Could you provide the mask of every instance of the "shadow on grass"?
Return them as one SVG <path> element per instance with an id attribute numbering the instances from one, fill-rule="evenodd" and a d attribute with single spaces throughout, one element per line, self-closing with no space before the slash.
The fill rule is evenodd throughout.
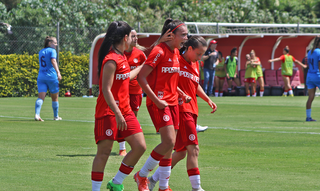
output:
<path id="1" fill-rule="evenodd" d="M 291 122 L 305 122 L 302 120 L 273 120 L 273 122 L 286 122 L 284 123 Z"/>
<path id="2" fill-rule="evenodd" d="M 93 154 L 79 154 L 77 155 L 57 155 L 55 156 L 66 157 L 94 157 L 97 155 Z M 117 156 L 119 155 L 115 152 L 111 152 L 110 155 L 111 156 Z"/>

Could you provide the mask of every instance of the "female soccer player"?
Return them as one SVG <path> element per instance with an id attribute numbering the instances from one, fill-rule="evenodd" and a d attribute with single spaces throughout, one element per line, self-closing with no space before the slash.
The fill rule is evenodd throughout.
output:
<path id="1" fill-rule="evenodd" d="M 252 64 L 250 65 L 256 67 L 256 76 L 258 83 L 259 81 L 260 89 L 260 97 L 263 97 L 264 91 L 264 85 L 263 72 L 262 70 L 260 58 L 256 56 L 254 49 L 253 51 L 252 49 L 250 53 L 251 59 L 254 64 Z"/>
<path id="2" fill-rule="evenodd" d="M 159 132 L 161 136 L 161 143 L 155 147 L 151 154 L 140 171 L 135 174 L 134 178 L 137 183 L 139 191 L 144 191 L 149 190 L 147 176 L 159 163 L 160 175 L 159 190 L 163 190 L 167 191 L 171 190 L 168 185 L 169 178 L 171 173 L 171 164 L 172 150 L 174 146 L 176 138 L 176 129 L 178 129 L 179 118 L 178 93 L 177 88 L 178 84 L 180 64 L 179 63 L 179 50 L 178 50 L 187 39 L 188 30 L 184 23 L 178 20 L 167 19 L 164 24 L 161 34 L 162 37 L 169 28 L 173 38 L 169 41 L 160 43 L 159 45 L 155 46 L 148 57 L 139 74 L 138 79 L 139 83 L 144 91 L 147 95 L 147 108 L 157 132 Z"/>
<path id="3" fill-rule="evenodd" d="M 308 53 L 308 63 L 309 69 L 307 75 L 307 79 L 306 83 L 308 88 L 308 92 L 309 96 L 306 105 L 306 117 L 307 115 L 306 121 L 317 121 L 311 118 L 311 106 L 315 96 L 316 88 L 316 87 L 320 88 L 320 73 L 319 69 L 320 61 L 320 37 L 318 36 L 317 36 L 314 42 L 313 47 Z"/>
<path id="4" fill-rule="evenodd" d="M 107 30 L 105 38 L 100 48 L 98 61 L 99 87 L 99 94 L 96 105 L 95 124 L 95 138 L 97 146 L 97 153 L 94 159 L 92 167 L 92 191 L 96 191 L 100 190 L 106 163 L 111 152 L 114 140 L 123 139 L 130 144 L 131 150 L 124 158 L 118 172 L 113 179 L 108 182 L 107 189 L 114 191 L 121 191 L 125 188 L 122 184 L 123 180 L 129 175 L 144 152 L 146 148 L 145 140 L 141 127 L 130 106 L 129 93 L 129 80 L 135 78 L 141 67 L 131 71 L 123 51 L 128 49 L 131 42 L 131 28 L 126 22 L 120 21 L 116 21 L 111 23 Z"/>
<path id="5" fill-rule="evenodd" d="M 245 80 L 244 78 L 246 92 L 246 96 L 249 97 L 250 97 L 249 83 L 250 84 L 251 84 L 252 93 L 252 97 L 256 97 L 256 79 L 257 75 L 256 70 L 257 66 L 256 62 L 255 62 L 250 58 L 252 58 L 248 53 L 246 56 L 247 61 L 246 63 Z"/>
<path id="6" fill-rule="evenodd" d="M 131 34 L 132 41 L 127 51 L 126 49 L 124 53 L 127 58 L 131 71 L 144 63 L 146 59 L 146 56 L 143 51 L 137 48 L 136 49 L 138 37 L 137 33 L 134 29 L 133 31 L 132 29 Z M 130 81 L 129 85 L 130 103 L 131 108 L 137 118 L 137 116 L 138 112 L 142 102 L 142 90 L 135 77 L 134 79 Z M 123 140 L 118 140 L 119 144 L 119 155 L 124 156 L 128 153 L 126 153 L 125 141 Z"/>
<path id="7" fill-rule="evenodd" d="M 224 59 L 222 55 L 222 52 L 219 51 L 218 53 L 218 57 L 219 63 L 216 67 L 215 82 L 215 97 L 219 97 L 218 96 L 222 97 L 223 95 L 223 86 L 225 79 L 226 73 L 224 67 Z"/>
<path id="8" fill-rule="evenodd" d="M 289 93 L 289 96 L 294 97 L 292 89 L 290 82 L 290 79 L 292 75 L 293 71 L 293 62 L 297 63 L 298 64 L 302 67 L 305 68 L 306 66 L 299 61 L 295 59 L 292 55 L 289 55 L 289 48 L 290 47 L 286 46 L 283 51 L 283 55 L 281 57 L 273 59 L 270 59 L 268 62 L 272 63 L 270 62 L 282 61 L 281 68 L 281 72 L 284 83 L 285 89 L 283 95 L 285 98 Z"/>
<path id="9" fill-rule="evenodd" d="M 35 121 L 44 121 L 40 116 L 41 108 L 46 95 L 47 90 L 49 89 L 51 95 L 53 112 L 54 114 L 54 120 L 62 120 L 62 118 L 58 116 L 59 106 L 58 98 L 59 94 L 59 82 L 62 78 L 59 69 L 56 59 L 57 55 L 56 49 L 57 41 L 55 37 L 51 37 L 47 36 L 45 40 L 44 47 L 39 53 L 39 62 L 40 66 L 37 80 L 38 92 L 38 98 L 35 104 Z"/>
<path id="10" fill-rule="evenodd" d="M 205 191 L 201 188 L 200 181 L 200 174 L 198 166 L 198 158 L 199 150 L 196 127 L 198 112 L 197 100 L 196 96 L 197 94 L 208 103 L 211 108 L 215 111 L 217 107 L 206 94 L 199 84 L 199 68 L 197 60 L 200 60 L 206 49 L 207 44 L 204 38 L 197 36 L 191 36 L 180 51 L 181 55 L 179 59 L 180 65 L 180 71 L 179 88 L 192 98 L 189 103 L 183 103 L 183 99 L 179 97 L 179 115 L 180 119 L 179 126 L 180 126 L 177 134 L 177 138 L 175 146 L 175 151 L 172 156 L 172 168 L 181 160 L 184 159 L 187 153 L 187 170 L 193 191 Z M 149 189 L 152 191 L 157 181 L 159 181 L 160 169 L 158 168 L 153 176 L 149 178 L 150 184 Z"/>
<path id="11" fill-rule="evenodd" d="M 230 93 L 232 85 L 232 80 L 237 84 L 235 85 L 240 86 L 240 81 L 238 77 L 237 72 L 238 58 L 236 57 L 237 53 L 237 49 L 236 47 L 232 49 L 231 52 L 230 56 L 227 56 L 226 59 L 224 66 L 225 68 L 226 76 L 228 84 L 228 90 Z"/>

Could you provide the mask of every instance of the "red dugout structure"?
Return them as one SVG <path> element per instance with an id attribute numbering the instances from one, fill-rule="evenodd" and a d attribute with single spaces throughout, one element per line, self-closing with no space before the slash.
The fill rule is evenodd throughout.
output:
<path id="1" fill-rule="evenodd" d="M 193 25 L 196 27 L 196 33 L 190 33 L 202 36 L 207 40 L 216 39 L 218 43 L 217 49 L 222 52 L 223 56 L 225 57 L 229 55 L 232 48 L 234 47 L 238 47 L 238 57 L 239 61 L 238 70 L 245 68 L 245 55 L 249 53 L 252 49 L 255 50 L 256 54 L 261 60 L 262 68 L 267 69 L 272 69 L 276 70 L 280 68 L 281 64 L 280 62 L 272 63 L 268 63 L 269 59 L 280 57 L 285 46 L 289 46 L 290 50 L 290 54 L 300 61 L 305 57 L 306 51 L 311 45 L 316 34 L 312 33 L 299 33 L 299 28 L 320 28 L 320 25 L 270 24 L 247 24 L 243 23 L 238 24 L 222 23 L 190 23 L 186 22 L 190 32 Z M 97 73 L 98 59 L 98 52 L 105 35 L 101 34 L 94 39 L 90 53 L 89 68 L 90 66 L 89 75 L 89 87 L 92 88 L 92 84 L 98 84 L 99 81 Z M 147 56 L 151 50 L 150 46 L 159 38 L 160 33 L 138 33 L 139 39 L 138 41 L 140 45 L 148 48 L 145 52 Z M 216 28 L 216 32 L 225 32 L 224 34 L 218 33 L 215 34 L 199 33 L 199 25 L 204 26 L 213 26 Z M 287 29 L 285 30 L 294 28 L 297 32 L 289 33 L 271 33 L 277 29 L 283 29 Z M 268 32 L 262 33 L 257 33 L 251 31 L 254 29 L 258 29 L 256 28 L 263 29 Z M 302 83 L 304 82 L 303 71 L 299 66 L 300 74 L 300 79 Z M 239 33 L 240 28 L 243 33 Z M 252 33 L 246 33 L 246 31 L 250 31 Z M 234 33 L 235 29 L 238 33 Z"/>

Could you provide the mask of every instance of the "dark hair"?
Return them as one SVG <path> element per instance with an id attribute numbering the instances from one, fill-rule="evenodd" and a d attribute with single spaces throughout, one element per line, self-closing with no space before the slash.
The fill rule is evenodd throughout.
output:
<path id="1" fill-rule="evenodd" d="M 57 39 L 55 37 L 51 37 L 47 36 L 45 40 L 44 47 L 45 48 L 49 47 L 49 42 L 51 42 Z"/>
<path id="2" fill-rule="evenodd" d="M 207 46 L 207 42 L 206 41 L 203 37 L 196 35 L 190 36 L 192 35 L 188 35 L 188 40 L 184 43 L 182 48 L 179 50 L 181 54 L 189 48 L 187 47 L 191 47 L 190 46 L 194 49 L 198 48 L 200 44 L 201 44 L 201 45 L 206 47 Z"/>
<path id="3" fill-rule="evenodd" d="M 237 48 L 235 47 L 231 50 L 231 54 L 236 52 L 237 50 Z"/>
<path id="4" fill-rule="evenodd" d="M 318 46 L 320 42 L 320 36 L 317 36 L 314 41 L 313 46 L 313 48 L 311 50 L 311 55 L 313 52 Z"/>
<path id="5" fill-rule="evenodd" d="M 284 48 L 284 52 L 285 50 L 288 54 L 289 53 L 289 49 L 290 51 L 289 46 L 287 46 Z"/>
<path id="6" fill-rule="evenodd" d="M 218 51 L 218 53 L 221 57 L 222 59 L 223 55 L 221 51 L 220 51 Z"/>
<path id="7" fill-rule="evenodd" d="M 113 46 L 119 44 L 123 38 L 127 35 L 129 36 L 132 28 L 131 29 L 130 25 L 123 21 L 113 21 L 109 26 L 107 30 L 107 32 L 99 50 L 98 57 L 98 75 L 100 76 L 101 69 L 103 60 L 104 60 L 105 56 L 109 53 L 111 46 Z"/>
<path id="8" fill-rule="evenodd" d="M 174 35 L 179 29 L 179 25 L 183 25 L 184 23 L 182 21 L 178 20 L 174 20 L 170 18 L 167 18 L 163 26 L 160 37 L 157 40 L 152 46 L 155 46 L 160 43 L 159 42 L 160 38 L 166 33 L 166 31 L 170 29 L 170 33 L 171 31 Z M 177 26 L 178 28 L 176 28 Z M 172 31 L 173 30 L 175 31 Z"/>

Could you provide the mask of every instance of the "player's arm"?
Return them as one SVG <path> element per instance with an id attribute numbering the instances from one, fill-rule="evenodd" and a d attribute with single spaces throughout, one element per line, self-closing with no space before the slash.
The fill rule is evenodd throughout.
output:
<path id="1" fill-rule="evenodd" d="M 281 61 L 281 59 L 279 58 L 274 58 L 276 59 L 272 59 L 268 60 L 269 63 L 274 62 Z"/>
<path id="2" fill-rule="evenodd" d="M 130 71 L 130 81 L 134 79 L 135 79 L 135 78 L 139 73 L 143 65 L 139 65 L 141 66 L 138 66 L 134 69 Z"/>
<path id="3" fill-rule="evenodd" d="M 120 110 L 115 101 L 112 93 L 111 90 L 113 83 L 114 75 L 117 67 L 115 62 L 111 60 L 106 62 L 103 68 L 102 79 L 102 91 L 106 102 L 115 115 L 117 124 L 117 128 L 120 130 L 125 130 L 127 129 L 127 125 L 123 116 Z"/>
<path id="4" fill-rule="evenodd" d="M 163 109 L 168 106 L 167 102 L 163 100 L 158 99 L 158 98 L 152 90 L 147 81 L 147 77 L 153 70 L 153 68 L 151 66 L 147 65 L 143 65 L 139 74 L 137 78 L 137 80 L 140 86 L 143 90 L 148 96 L 156 105 L 159 109 Z"/>
<path id="5" fill-rule="evenodd" d="M 214 64 L 216 67 L 219 63 L 219 60 L 218 58 Z"/>
<path id="6" fill-rule="evenodd" d="M 182 98 L 185 103 L 189 103 L 192 99 L 191 97 L 186 94 L 178 87 L 177 86 L 177 91 L 178 93 Z"/>
<path id="7" fill-rule="evenodd" d="M 217 107 L 215 103 L 213 102 L 212 101 L 207 95 L 204 91 L 200 85 L 198 85 L 197 91 L 197 95 L 201 98 L 208 103 L 208 104 L 213 110 L 213 112 L 212 113 L 216 111 Z"/>
<path id="8" fill-rule="evenodd" d="M 59 82 L 62 78 L 59 70 L 59 68 L 57 62 L 55 58 L 53 58 L 52 57 L 51 62 L 57 74 Z"/>
<path id="9" fill-rule="evenodd" d="M 303 64 L 298 60 L 295 60 L 294 62 L 301 66 L 303 68 L 307 68 L 307 65 Z"/>

